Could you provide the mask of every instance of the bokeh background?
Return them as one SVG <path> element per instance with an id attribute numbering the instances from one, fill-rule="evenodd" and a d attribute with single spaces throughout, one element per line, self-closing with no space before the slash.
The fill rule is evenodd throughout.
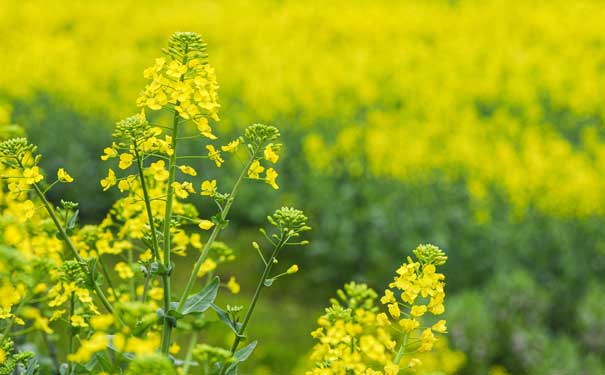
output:
<path id="1" fill-rule="evenodd" d="M 133 102 L 145 83 L 142 75 L 174 31 L 196 31 L 204 36 L 221 88 L 221 124 L 217 131 L 225 140 L 253 122 L 271 123 L 282 129 L 285 147 L 280 167 L 280 191 L 276 195 L 264 186 L 247 186 L 236 206 L 226 239 L 238 250 L 238 259 L 225 272 L 239 274 L 243 293 L 224 302 L 244 302 L 251 293 L 260 266 L 249 244 L 267 214 L 284 203 L 304 209 L 310 215 L 312 246 L 287 253 L 285 261 L 299 263 L 302 272 L 271 289 L 261 303 L 250 333 L 261 340 L 252 372 L 298 373 L 313 342 L 309 334 L 329 297 L 347 280 L 357 280 L 380 290 L 417 243 L 431 242 L 447 250 L 449 347 L 464 354 L 464 364 L 453 365 L 450 373 L 471 374 L 499 373 L 576 375 L 605 373 L 605 126 L 605 7 L 601 1 L 467 0 L 379 1 L 99 1 L 93 2 L 0 0 L 0 103 L 3 120 L 25 125 L 31 141 L 39 144 L 48 171 L 64 165 L 78 182 L 53 193 L 80 202 L 84 221 L 98 222 L 116 196 L 102 193 L 98 182 L 105 172 L 99 157 L 116 121 L 137 111 Z M 228 164 L 222 173 L 233 173 Z"/>

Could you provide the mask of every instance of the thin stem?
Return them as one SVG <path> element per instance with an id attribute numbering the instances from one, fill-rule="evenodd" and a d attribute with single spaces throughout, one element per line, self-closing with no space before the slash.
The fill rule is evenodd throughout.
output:
<path id="1" fill-rule="evenodd" d="M 84 260 L 79 254 L 70 238 L 56 214 L 52 206 L 36 183 L 34 183 L 33 186 L 35 191 L 41 200 L 65 243 L 72 253 L 74 257 L 79 263 L 84 272 L 88 274 L 90 272 L 85 265 Z M 93 282 L 93 287 L 97 295 L 108 312 L 114 315 L 114 310 L 110 303 L 99 286 Z"/>
<path id="2" fill-rule="evenodd" d="M 193 331 L 190 341 L 189 345 L 184 362 L 183 373 L 183 375 L 187 375 L 191 364 L 191 362 L 193 351 L 198 339 L 198 333 L 197 331 Z"/>
<path id="3" fill-rule="evenodd" d="M 155 261 L 158 262 L 160 258 L 159 253 L 159 243 L 157 238 L 156 229 L 154 223 L 150 200 L 146 182 L 144 175 L 143 163 L 141 158 L 136 143 L 134 147 L 135 156 L 137 160 L 137 164 L 139 176 L 141 183 L 141 187 L 143 192 L 146 210 L 152 238 L 152 249 L 154 256 Z"/>
<path id="4" fill-rule="evenodd" d="M 401 359 L 405 353 L 405 348 L 407 344 L 409 334 L 407 333 L 405 333 L 403 337 L 402 343 L 394 360 L 394 364 L 398 365 L 399 364 Z"/>
<path id="5" fill-rule="evenodd" d="M 173 183 L 175 179 L 176 161 L 176 150 L 178 134 L 179 114 L 175 111 L 173 119 L 172 140 L 171 147 L 172 151 L 169 162 L 169 172 L 164 222 L 163 243 L 164 266 L 165 270 L 162 277 L 164 286 L 164 311 L 166 314 L 170 310 L 171 294 L 171 280 L 168 273 L 171 273 L 171 259 L 170 261 L 171 249 L 170 226 L 172 216 L 172 211 L 174 191 Z M 170 345 L 170 339 L 172 327 L 166 318 L 164 321 L 161 348 L 163 353 L 168 353 Z"/>
<path id="6" fill-rule="evenodd" d="M 68 341 L 67 356 L 65 357 L 69 358 L 69 355 L 73 353 L 74 337 L 74 331 L 73 327 L 71 323 L 71 317 L 73 316 L 75 308 L 75 295 L 72 291 L 70 298 L 70 305 L 68 317 Z M 72 373 L 72 363 L 68 359 L 66 360 L 68 368 L 67 373 L 70 374 Z"/>
<path id="7" fill-rule="evenodd" d="M 211 233 L 209 238 L 206 242 L 202 251 L 190 275 L 184 291 L 179 302 L 177 311 L 181 311 L 188 296 L 195 283 L 199 270 L 206 259 L 208 255 L 209 250 L 222 228 L 222 225 L 216 225 Z M 255 159 L 255 155 L 252 156 L 242 171 L 233 187 L 228 199 L 223 210 L 221 212 L 221 221 L 225 220 L 235 199 L 240 186 L 250 166 Z"/>
<path id="8" fill-rule="evenodd" d="M 282 238 L 274 248 L 273 252 L 266 265 L 262 275 L 258 282 L 257 287 L 251 301 L 251 303 L 242 322 L 242 324 L 237 334 L 231 347 L 231 353 L 235 353 L 240 342 L 251 317 L 262 290 L 265 286 L 265 280 L 268 278 L 274 262 L 287 240 Z"/>
<path id="9" fill-rule="evenodd" d="M 102 260 L 101 255 L 99 255 L 99 264 L 101 265 L 101 269 L 104 276 L 110 289 L 111 289 L 112 295 L 115 300 L 116 301 L 120 301 L 119 300 L 118 296 L 117 296 L 107 269 L 105 264 Z"/>

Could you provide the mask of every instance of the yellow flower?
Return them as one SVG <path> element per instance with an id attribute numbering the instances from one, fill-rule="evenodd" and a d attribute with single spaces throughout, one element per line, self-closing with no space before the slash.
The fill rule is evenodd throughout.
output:
<path id="1" fill-rule="evenodd" d="M 128 153 L 124 153 L 120 155 L 118 167 L 121 169 L 126 169 L 131 166 L 133 161 L 134 157 L 132 154 Z"/>
<path id="2" fill-rule="evenodd" d="M 201 189 L 202 190 L 201 195 L 206 196 L 211 196 L 211 197 L 215 195 L 217 190 L 217 184 L 216 180 L 207 180 L 202 182 Z"/>
<path id="3" fill-rule="evenodd" d="M 24 181 L 28 184 L 32 184 L 40 181 L 44 178 L 43 177 L 40 173 L 40 171 L 39 167 L 35 166 L 30 168 L 26 168 L 23 172 Z"/>
<path id="4" fill-rule="evenodd" d="M 424 352 L 429 351 L 433 348 L 434 344 L 437 340 L 434 335 L 430 328 L 426 328 L 422 333 L 420 337 L 421 343 L 420 347 L 418 349 L 419 352 Z"/>
<path id="5" fill-rule="evenodd" d="M 418 366 L 422 364 L 422 361 L 420 359 L 416 358 L 412 358 L 409 362 L 408 364 L 408 368 L 413 368 Z"/>
<path id="6" fill-rule="evenodd" d="M 221 166 L 224 161 L 221 157 L 220 152 L 213 147 L 215 146 L 210 145 L 206 145 L 206 149 L 208 150 L 208 158 L 213 161 L 214 161 L 217 167 L 221 167 Z"/>
<path id="7" fill-rule="evenodd" d="M 151 163 L 149 169 L 152 173 L 155 180 L 159 182 L 161 181 L 165 181 L 169 177 L 169 173 L 165 168 L 165 164 L 164 160 L 158 160 L 157 162 Z"/>
<path id="8" fill-rule="evenodd" d="M 432 326 L 432 330 L 439 333 L 446 333 L 447 331 L 446 321 L 444 320 L 439 320 L 437 323 Z"/>
<path id="9" fill-rule="evenodd" d="M 232 276 L 226 285 L 229 290 L 234 294 L 238 294 L 240 291 L 240 286 L 237 282 L 235 278 L 235 277 Z"/>
<path id="10" fill-rule="evenodd" d="M 379 313 L 376 317 L 376 322 L 378 326 L 383 326 L 390 325 L 391 323 L 388 317 L 385 313 Z"/>
<path id="11" fill-rule="evenodd" d="M 179 170 L 183 173 L 192 176 L 196 176 L 197 174 L 197 173 L 192 167 L 184 165 L 180 166 L 179 165 Z"/>
<path id="12" fill-rule="evenodd" d="M 134 273 L 129 265 L 124 262 L 120 262 L 116 264 L 114 268 L 117 273 L 118 271 L 118 276 L 123 279 L 129 279 L 134 277 Z"/>
<path id="13" fill-rule="evenodd" d="M 169 348 L 169 352 L 174 355 L 178 354 L 181 348 L 180 347 L 178 344 L 179 343 L 174 342 Z"/>
<path id="14" fill-rule="evenodd" d="M 152 251 L 149 249 L 147 249 L 147 250 L 139 255 L 139 259 L 143 262 L 149 262 L 153 257 Z"/>
<path id="15" fill-rule="evenodd" d="M 398 375 L 399 373 L 399 366 L 394 364 L 389 364 L 384 367 L 384 371 L 385 375 Z"/>
<path id="16" fill-rule="evenodd" d="M 97 331 L 105 331 L 114 323 L 114 319 L 113 315 L 109 314 L 104 314 L 100 315 L 94 316 L 90 318 L 90 324 L 93 329 Z"/>
<path id="17" fill-rule="evenodd" d="M 80 346 L 76 352 L 68 355 L 68 360 L 73 362 L 84 363 L 90 360 L 95 353 L 106 349 L 109 342 L 108 336 L 103 333 L 97 332 L 91 338 L 82 340 L 81 339 Z"/>
<path id="18" fill-rule="evenodd" d="M 385 290 L 385 295 L 380 299 L 381 303 L 386 304 L 397 302 L 392 291 L 388 289 Z"/>
<path id="19" fill-rule="evenodd" d="M 198 272 L 197 276 L 200 277 L 213 270 L 217 268 L 217 263 L 213 260 L 209 258 L 207 258 L 201 266 L 199 271 Z"/>
<path id="20" fill-rule="evenodd" d="M 83 317 L 79 315 L 72 315 L 70 319 L 71 323 L 72 326 L 77 327 L 88 327 L 88 325 L 85 321 Z"/>
<path id="21" fill-rule="evenodd" d="M 103 188 L 103 191 L 105 191 L 109 189 L 109 188 L 117 183 L 115 172 L 110 168 L 108 171 L 108 174 L 106 178 L 102 179 L 100 183 Z"/>
<path id="22" fill-rule="evenodd" d="M 248 177 L 254 179 L 259 179 L 260 177 L 260 173 L 262 173 L 265 169 L 260 163 L 257 159 L 250 166 L 249 170 L 248 171 Z"/>
<path id="23" fill-rule="evenodd" d="M 419 321 L 418 321 L 414 319 L 410 319 L 404 318 L 406 319 L 400 319 L 399 324 L 402 328 L 404 332 L 411 332 L 418 327 L 419 327 Z"/>
<path id="24" fill-rule="evenodd" d="M 66 172 L 64 168 L 59 168 L 57 172 L 57 177 L 60 182 L 69 183 L 74 181 L 74 179 Z"/>
<path id="25" fill-rule="evenodd" d="M 4 364 L 6 360 L 7 356 L 7 355 L 4 349 L 0 348 L 0 364 Z"/>
<path id="26" fill-rule="evenodd" d="M 204 230 L 208 230 L 214 226 L 214 224 L 212 221 L 203 219 L 198 223 L 198 227 Z"/>
<path id="27" fill-rule="evenodd" d="M 299 269 L 298 265 L 294 264 L 295 265 L 290 266 L 286 272 L 288 274 L 293 274 L 298 272 L 299 270 Z"/>
<path id="28" fill-rule="evenodd" d="M 268 184 L 274 189 L 279 189 L 279 187 L 276 182 L 276 177 L 277 179 L 278 174 L 273 168 L 269 168 L 266 172 L 266 177 L 265 179 Z"/>
<path id="29" fill-rule="evenodd" d="M 423 316 L 427 310 L 427 306 L 423 305 L 416 305 L 411 308 L 411 312 L 410 312 L 412 316 L 419 317 Z"/>
<path id="30" fill-rule="evenodd" d="M 113 147 L 106 147 L 108 148 L 104 148 L 104 155 L 101 156 L 101 160 L 107 161 L 109 158 L 113 158 L 117 156 L 118 155 L 118 151 Z"/>
<path id="31" fill-rule="evenodd" d="M 274 151 L 272 147 L 274 145 L 271 143 L 269 144 L 268 144 L 264 150 L 264 156 L 265 160 L 269 161 L 275 164 L 278 160 L 279 159 L 279 155 Z"/>
<path id="32" fill-rule="evenodd" d="M 387 305 L 390 314 L 394 319 L 398 319 L 399 318 L 401 313 L 400 310 L 399 305 L 396 303 L 392 303 Z"/>
<path id="33" fill-rule="evenodd" d="M 207 119 L 203 117 L 198 118 L 200 119 L 195 119 L 194 121 L 196 124 L 198 129 L 202 135 L 209 139 L 214 140 L 218 138 L 212 133 L 212 130 L 209 124 Z"/>
<path id="34" fill-rule="evenodd" d="M 222 151 L 227 152 L 235 152 L 241 143 L 239 138 L 228 143 L 227 145 L 221 146 Z"/>

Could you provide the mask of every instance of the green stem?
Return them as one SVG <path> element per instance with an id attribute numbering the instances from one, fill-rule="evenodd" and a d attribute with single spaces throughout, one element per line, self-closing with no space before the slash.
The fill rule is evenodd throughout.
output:
<path id="1" fill-rule="evenodd" d="M 73 292 L 70 297 L 70 307 L 68 317 L 68 326 L 69 324 L 68 333 L 68 345 L 66 358 L 73 353 L 73 345 L 74 331 L 73 327 L 71 323 L 71 317 L 73 316 L 75 308 L 75 295 Z M 70 374 L 72 373 L 72 365 L 68 358 L 66 360 L 68 368 L 67 373 Z"/>
<path id="2" fill-rule="evenodd" d="M 192 354 L 193 354 L 193 350 L 197 342 L 198 336 L 198 332 L 194 331 L 192 334 L 188 349 L 186 355 L 184 362 L 183 373 L 183 375 L 187 375 L 191 364 Z"/>
<path id="3" fill-rule="evenodd" d="M 250 305 L 242 322 L 242 324 L 237 334 L 231 347 L 231 354 L 235 353 L 251 317 L 262 290 L 265 286 L 265 281 L 269 275 L 275 260 L 280 252 L 284 245 L 288 241 L 282 238 L 277 244 L 274 248 L 273 252 L 266 265 L 262 275 L 258 283 Z"/>
<path id="4" fill-rule="evenodd" d="M 160 258 L 159 253 L 159 243 L 157 238 L 156 229 L 154 224 L 153 215 L 151 204 L 146 181 L 144 177 L 144 172 L 143 163 L 138 150 L 136 143 L 134 145 L 134 150 L 138 168 L 139 178 L 141 182 L 141 187 L 143 192 L 146 210 L 152 238 L 152 249 L 154 256 L 155 261 L 158 262 Z"/>
<path id="5" fill-rule="evenodd" d="M 83 271 L 88 275 L 89 271 L 85 265 L 84 260 L 79 254 L 69 236 L 60 221 L 52 206 L 36 183 L 34 183 L 33 186 L 35 191 L 43 203 L 58 231 L 63 240 L 72 253 L 74 257 L 79 263 Z M 114 310 L 110 303 L 99 286 L 93 282 L 93 288 L 107 311 L 114 315 Z"/>
<path id="6" fill-rule="evenodd" d="M 173 184 L 175 179 L 176 161 L 176 151 L 178 133 L 179 115 L 176 110 L 173 117 L 172 140 L 171 146 L 172 152 L 169 161 L 169 172 L 164 223 L 163 242 L 164 267 L 166 271 L 162 274 L 164 290 L 164 311 L 166 314 L 170 310 L 171 294 L 171 280 L 169 274 L 172 272 L 170 259 L 171 251 L 170 225 L 172 217 L 172 211 L 174 192 Z M 170 339 L 172 327 L 166 318 L 164 321 L 161 348 L 163 353 L 169 353 Z"/>
<path id="7" fill-rule="evenodd" d="M 110 277 L 107 269 L 106 266 L 101 257 L 101 255 L 99 255 L 98 262 L 101 266 L 101 269 L 104 276 L 110 289 L 111 289 L 112 295 L 115 301 L 119 301 L 119 299 L 117 295 L 116 294 L 114 286 L 113 288 L 113 283 Z"/>
<path id="8" fill-rule="evenodd" d="M 405 333 L 403 337 L 402 343 L 394 360 L 394 364 L 398 365 L 399 364 L 401 359 L 405 353 L 405 348 L 407 344 L 408 338 L 408 333 Z"/>
<path id="9" fill-rule="evenodd" d="M 195 264 L 193 269 L 190 275 L 184 291 L 179 302 L 177 311 L 181 311 L 181 310 L 195 283 L 199 270 L 206 259 L 211 246 L 222 229 L 222 225 L 216 225 L 211 233 L 209 238 L 206 242 L 198 259 Z M 256 153 L 255 152 L 245 166 L 234 185 L 224 208 L 221 212 L 221 221 L 226 220 L 227 216 L 234 201 L 241 184 L 250 166 L 256 157 Z"/>

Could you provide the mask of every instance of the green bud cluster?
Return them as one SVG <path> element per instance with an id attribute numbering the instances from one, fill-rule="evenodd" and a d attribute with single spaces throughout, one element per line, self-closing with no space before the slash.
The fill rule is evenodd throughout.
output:
<path id="1" fill-rule="evenodd" d="M 181 62 L 190 61 L 194 59 L 201 59 L 204 64 L 208 56 L 206 52 L 206 43 L 204 42 L 199 34 L 192 32 L 176 32 L 169 39 L 167 48 L 163 50 L 165 54 L 173 59 Z"/>
<path id="2" fill-rule="evenodd" d="M 126 118 L 116 123 L 115 129 L 113 135 L 114 138 L 126 141 L 124 146 L 128 146 L 132 143 L 136 144 L 150 137 L 150 125 L 140 113 Z"/>
<path id="3" fill-rule="evenodd" d="M 233 358 L 231 352 L 223 348 L 213 346 L 205 344 L 198 344 L 193 350 L 193 358 L 197 360 L 198 362 L 206 364 L 211 368 L 216 364 L 220 363 L 224 366 L 229 364 L 233 362 Z"/>
<path id="4" fill-rule="evenodd" d="M 307 218 L 304 214 L 303 211 L 289 207 L 283 207 L 275 211 L 273 215 L 267 217 L 268 221 L 280 231 L 283 235 L 290 237 L 298 237 L 303 232 L 311 230 L 311 227 L 307 226 Z"/>
<path id="5" fill-rule="evenodd" d="M 144 374 L 153 375 L 176 375 L 176 371 L 172 364 L 171 360 L 166 356 L 160 353 L 152 353 L 135 357 L 130 363 L 124 375 L 140 375 Z"/>
<path id="6" fill-rule="evenodd" d="M 333 298 L 329 301 L 334 305 L 340 305 L 341 301 L 353 310 L 360 308 L 370 311 L 377 311 L 377 307 L 374 306 L 374 302 L 378 296 L 376 292 L 365 284 L 360 284 L 353 282 L 344 285 L 344 288 L 337 290 L 337 295 L 340 300 Z"/>
<path id="7" fill-rule="evenodd" d="M 445 264 L 448 258 L 445 254 L 443 250 L 431 244 L 426 244 L 422 245 L 419 245 L 413 252 L 419 261 L 424 264 L 433 264 L 439 266 Z"/>
<path id="8" fill-rule="evenodd" d="M 76 260 L 67 260 L 61 265 L 61 269 L 63 277 L 67 282 L 75 281 L 77 285 L 82 286 L 86 284 L 89 277 L 84 271 L 80 263 Z"/>
<path id="9" fill-rule="evenodd" d="M 24 366 L 22 367 L 28 370 L 27 372 L 32 374 L 37 373 L 37 369 L 38 367 L 36 362 L 31 360 L 35 357 L 33 352 L 25 352 L 13 353 L 14 349 L 14 342 L 9 338 L 5 339 L 0 347 L 4 354 L 5 358 L 1 364 L 0 362 L 0 375 L 6 375 L 20 373 L 18 367 Z"/>
<path id="10" fill-rule="evenodd" d="M 245 129 L 244 136 L 249 147 L 253 153 L 257 152 L 263 148 L 269 143 L 277 141 L 280 137 L 280 133 L 278 129 L 273 126 L 256 123 L 249 126 Z"/>
<path id="11" fill-rule="evenodd" d="M 2 163 L 12 168 L 20 169 L 26 163 L 24 159 L 30 154 L 33 158 L 34 165 L 37 165 L 42 155 L 33 156 L 37 150 L 37 146 L 29 143 L 26 138 L 12 138 L 0 143 L 0 157 L 3 157 Z"/>

